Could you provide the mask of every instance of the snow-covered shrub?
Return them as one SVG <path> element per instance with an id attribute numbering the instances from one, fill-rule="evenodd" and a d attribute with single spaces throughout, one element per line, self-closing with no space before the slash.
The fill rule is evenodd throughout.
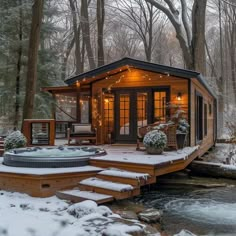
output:
<path id="1" fill-rule="evenodd" d="M 143 143 L 147 149 L 147 147 L 152 147 L 158 149 L 164 149 L 167 143 L 167 137 L 165 133 L 157 129 L 156 129 L 149 132 L 144 136 Z"/>
<path id="2" fill-rule="evenodd" d="M 220 138 L 231 139 L 233 141 L 235 141 L 236 139 L 236 108 L 233 106 L 231 105 L 230 104 L 228 109 L 225 109 L 224 116 L 225 125 L 224 126 L 223 134 L 221 134 Z"/>
<path id="3" fill-rule="evenodd" d="M 97 206 L 97 203 L 93 201 L 89 200 L 87 200 L 85 201 L 71 205 L 68 209 L 67 212 L 71 215 L 75 216 L 76 218 L 80 218 L 86 215 L 92 214 L 93 213 L 97 213 L 101 215 L 102 216 L 107 216 L 112 214 L 112 212 L 108 207 L 104 206 Z"/>
<path id="4" fill-rule="evenodd" d="M 5 150 L 9 150 L 14 148 L 18 148 L 25 147 L 27 142 L 26 137 L 19 131 L 14 131 L 8 135 L 5 140 L 4 145 Z"/>

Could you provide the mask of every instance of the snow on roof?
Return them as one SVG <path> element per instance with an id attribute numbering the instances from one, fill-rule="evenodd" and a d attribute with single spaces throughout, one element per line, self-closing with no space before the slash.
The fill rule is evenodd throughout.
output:
<path id="1" fill-rule="evenodd" d="M 159 155 L 152 155 L 145 153 L 147 152 L 133 151 L 123 151 L 120 149 L 107 149 L 107 155 L 105 156 L 96 157 L 92 157 L 89 159 L 96 160 L 114 161 L 121 162 L 138 164 L 151 165 L 159 165 L 169 163 L 180 160 L 185 160 L 195 151 L 199 148 L 199 146 L 195 146 L 193 147 L 185 147 L 184 149 L 175 151 L 163 152 L 163 154 Z"/>

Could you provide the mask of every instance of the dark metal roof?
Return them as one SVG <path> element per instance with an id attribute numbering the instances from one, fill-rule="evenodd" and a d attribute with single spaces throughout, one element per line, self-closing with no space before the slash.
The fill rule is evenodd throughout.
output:
<path id="1" fill-rule="evenodd" d="M 168 66 L 159 64 L 152 63 L 135 59 L 127 57 L 124 58 L 114 62 L 97 68 L 78 75 L 74 76 L 71 77 L 66 80 L 65 81 L 66 84 L 71 85 L 77 81 L 81 81 L 85 78 L 90 78 L 97 75 L 111 71 L 122 66 L 130 66 L 149 71 L 161 73 L 165 74 L 169 74 L 174 76 L 188 79 L 195 78 L 203 85 L 212 96 L 216 98 L 216 96 L 209 87 L 208 85 L 200 73 L 195 71 L 178 68 Z"/>

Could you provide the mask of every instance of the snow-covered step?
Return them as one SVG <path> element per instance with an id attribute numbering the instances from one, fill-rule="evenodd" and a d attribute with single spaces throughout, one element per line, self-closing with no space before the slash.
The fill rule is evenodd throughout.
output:
<path id="1" fill-rule="evenodd" d="M 115 182 L 123 183 L 125 184 L 129 184 L 133 186 L 141 186 L 153 183 L 157 182 L 156 181 L 156 177 L 154 176 L 150 176 L 149 174 L 145 173 L 132 172 L 124 170 L 114 168 L 111 168 L 107 169 L 98 173 L 97 172 L 97 177 L 101 179 L 110 181 Z"/>
<path id="2" fill-rule="evenodd" d="M 61 199 L 68 200 L 72 202 L 80 202 L 86 200 L 92 200 L 96 202 L 97 204 L 101 204 L 112 201 L 114 200 L 113 196 L 109 195 L 86 191 L 82 191 L 75 189 L 72 190 L 60 191 L 59 190 L 56 194 L 57 197 Z"/>
<path id="3" fill-rule="evenodd" d="M 103 194 L 111 195 L 116 199 L 123 199 L 139 195 L 140 193 L 140 188 L 134 187 L 132 185 L 108 181 L 94 177 L 90 177 L 92 178 L 85 179 L 81 181 L 78 185 L 79 189 L 82 191 L 90 191 Z"/>

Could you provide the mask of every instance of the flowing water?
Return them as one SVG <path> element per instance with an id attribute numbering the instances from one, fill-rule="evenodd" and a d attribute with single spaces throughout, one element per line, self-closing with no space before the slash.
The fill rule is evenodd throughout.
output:
<path id="1" fill-rule="evenodd" d="M 148 192 L 136 199 L 137 202 L 142 204 L 149 208 L 152 207 L 163 210 L 163 217 L 161 222 L 164 232 L 168 233 L 168 235 L 172 235 L 178 233 L 183 229 L 188 230 L 195 234 L 199 235 L 236 236 L 236 187 L 232 186 L 227 187 L 210 189 L 170 189 L 164 188 Z"/>

